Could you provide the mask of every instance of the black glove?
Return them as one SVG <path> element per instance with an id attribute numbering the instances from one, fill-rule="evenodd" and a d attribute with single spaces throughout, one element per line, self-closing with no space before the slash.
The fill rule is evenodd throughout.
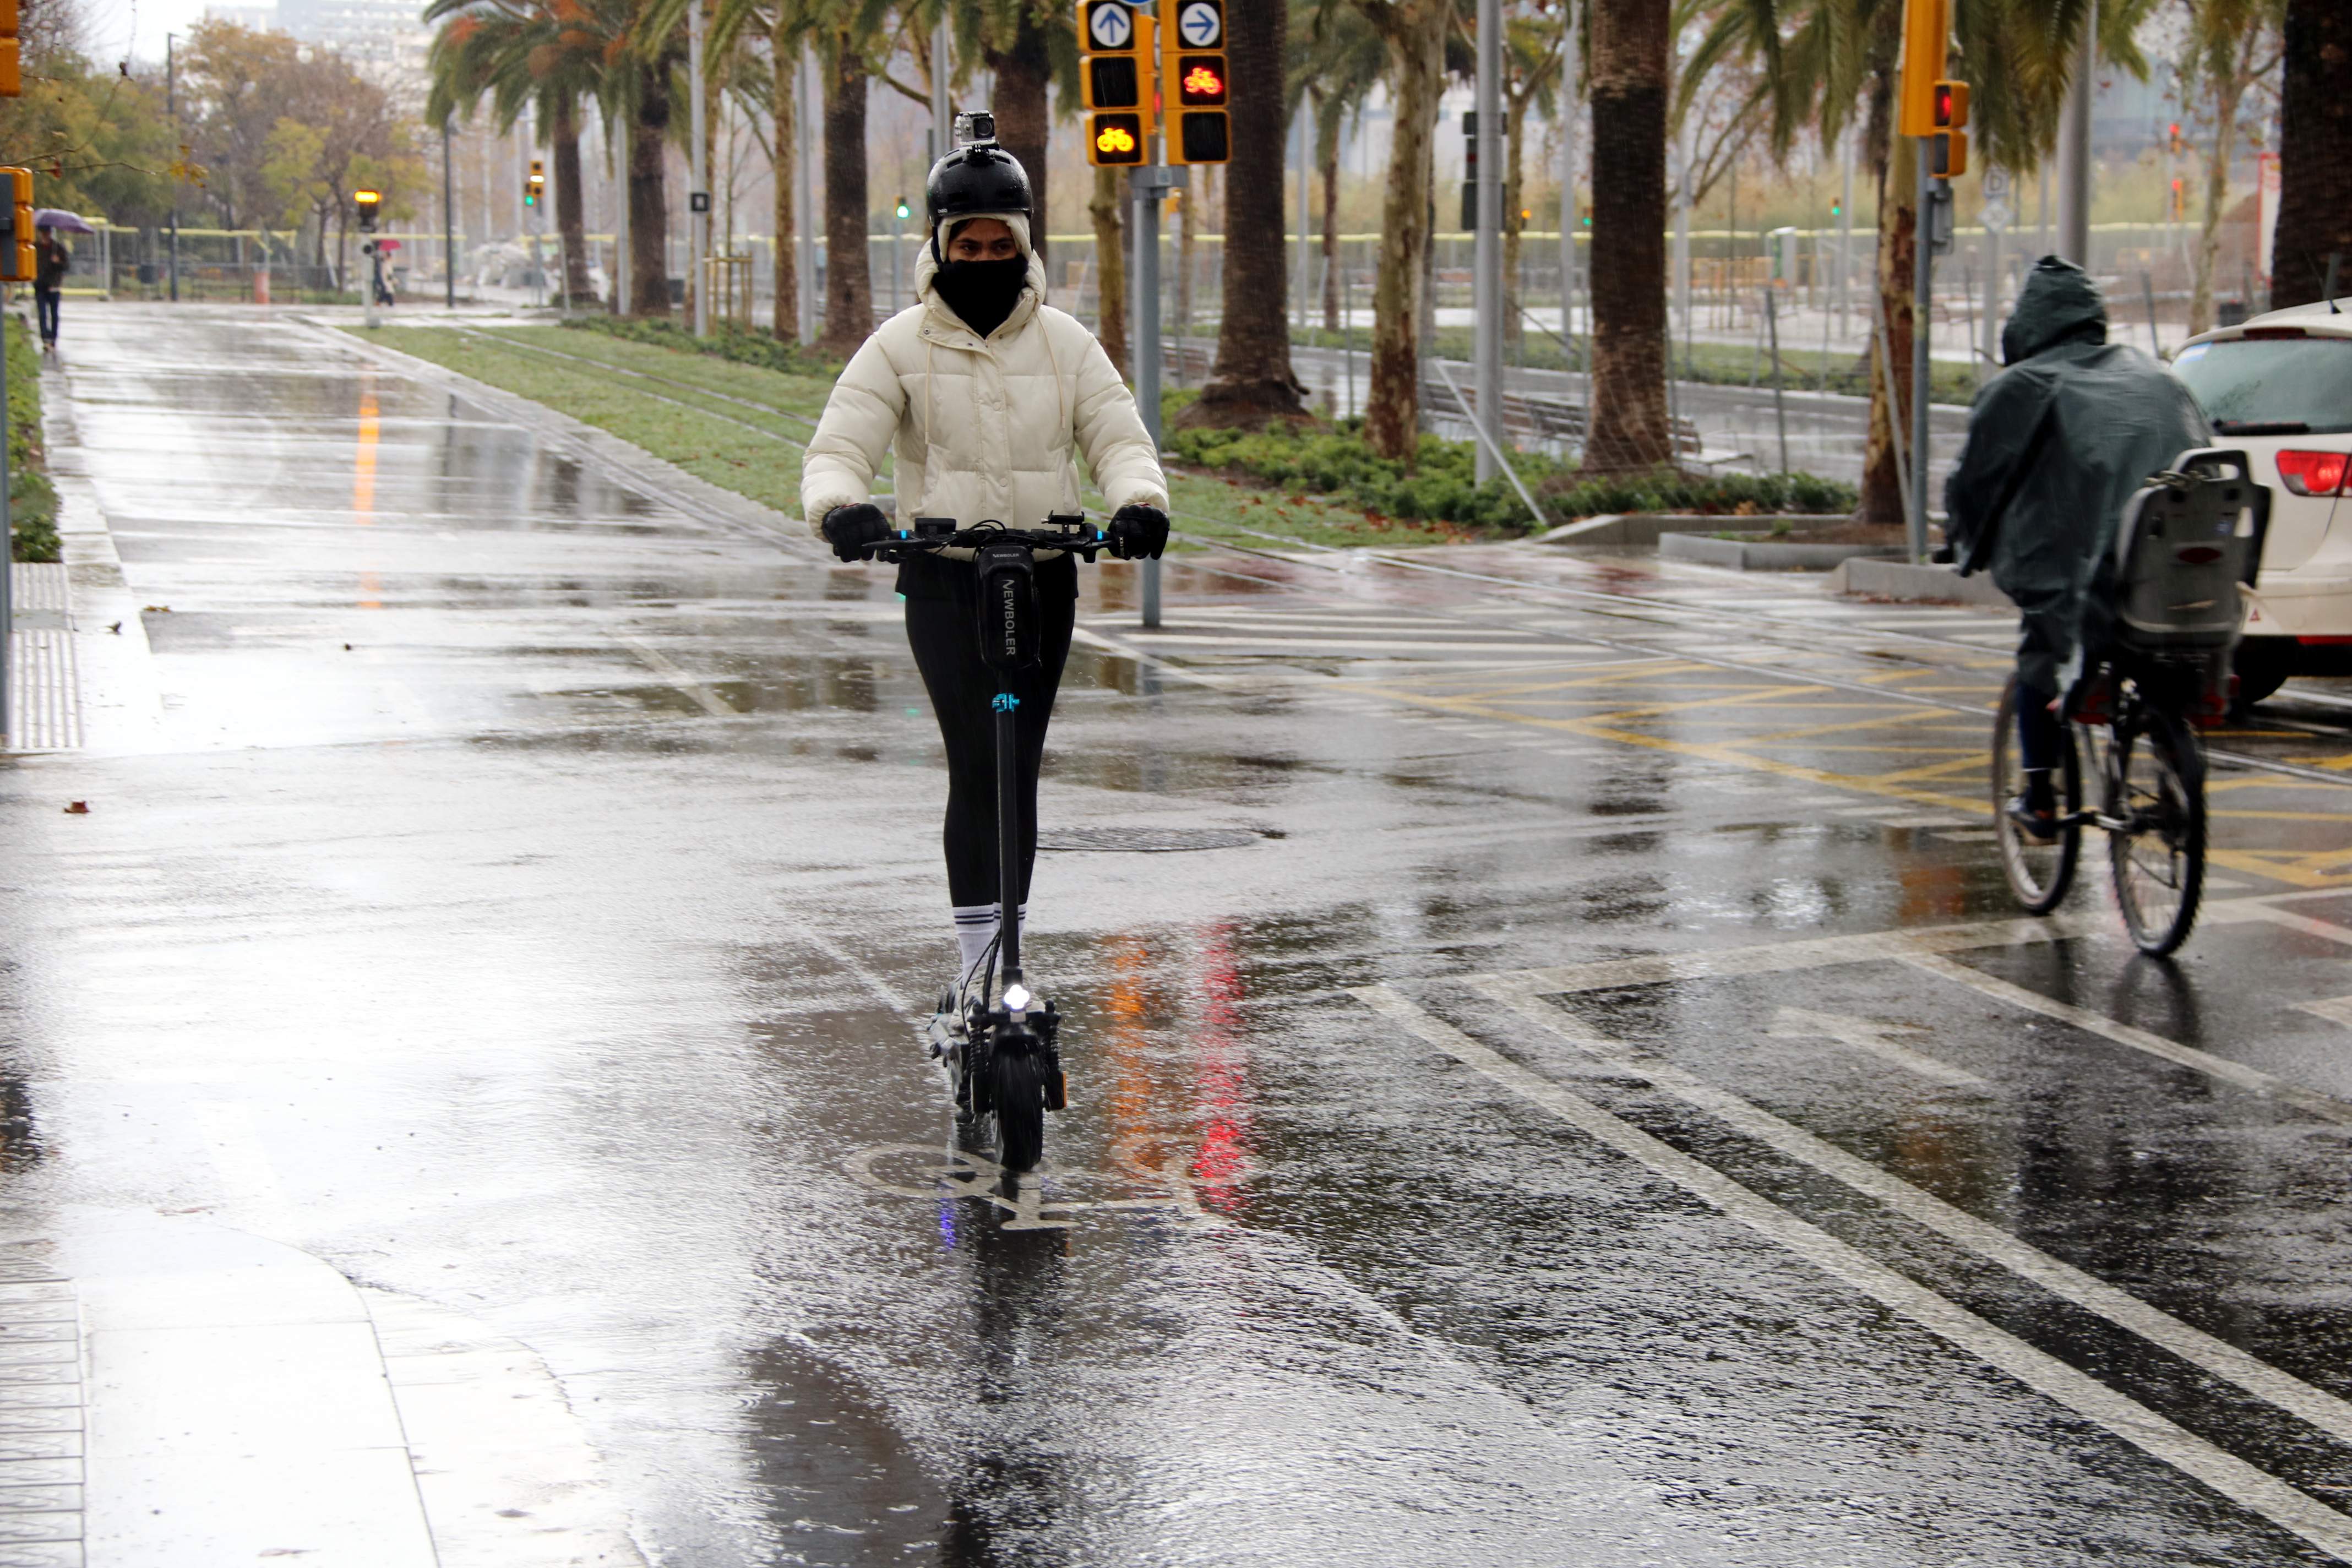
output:
<path id="1" fill-rule="evenodd" d="M 838 560 L 847 563 L 861 561 L 867 547 L 889 536 L 892 531 L 881 509 L 868 502 L 835 508 L 824 515 L 821 522 L 821 531 Z"/>
<path id="2" fill-rule="evenodd" d="M 1109 552 L 1123 560 L 1160 559 L 1169 538 L 1169 520 L 1165 512 L 1150 505 L 1132 504 L 1119 508 L 1114 514 L 1108 531 Z"/>

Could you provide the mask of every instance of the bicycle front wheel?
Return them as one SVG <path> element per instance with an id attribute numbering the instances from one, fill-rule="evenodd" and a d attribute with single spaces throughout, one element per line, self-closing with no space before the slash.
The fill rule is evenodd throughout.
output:
<path id="1" fill-rule="evenodd" d="M 2126 723 L 2119 714 L 2111 767 L 2116 785 L 2109 851 L 2114 884 L 2125 922 L 2139 950 L 2153 956 L 2169 955 L 2184 942 L 2194 923 L 2201 896 L 2207 845 L 2204 755 L 2194 731 L 2178 714 L 2144 708 Z"/>
<path id="2" fill-rule="evenodd" d="M 1996 837 L 2004 873 L 2014 896 L 2028 912 L 2045 915 L 2064 899 L 2078 863 L 2081 829 L 2073 819 L 2080 807 L 2079 759 L 2072 727 L 2061 726 L 2061 752 L 2053 784 L 2061 823 L 2053 840 L 2039 840 L 2026 832 L 2010 816 L 2010 805 L 2026 791 L 2025 774 L 2020 756 L 2017 726 L 2018 687 L 2013 679 L 2003 690 L 1997 712 L 1991 753 L 1990 791 Z"/>

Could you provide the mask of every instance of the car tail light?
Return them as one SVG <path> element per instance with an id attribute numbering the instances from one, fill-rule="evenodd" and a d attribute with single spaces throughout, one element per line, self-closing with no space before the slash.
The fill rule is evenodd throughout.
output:
<path id="1" fill-rule="evenodd" d="M 2327 451 L 2283 449 L 2275 454 L 2276 466 L 2283 480 L 2294 494 L 2308 496 L 2334 496 L 2342 489 L 2347 467 L 2352 467 L 2352 454 Z"/>

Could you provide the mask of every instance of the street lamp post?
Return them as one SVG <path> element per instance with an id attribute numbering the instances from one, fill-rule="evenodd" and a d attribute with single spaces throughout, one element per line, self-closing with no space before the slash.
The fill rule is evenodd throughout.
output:
<path id="1" fill-rule="evenodd" d="M 178 205 L 179 184 L 177 167 L 178 124 L 176 114 L 175 34 L 167 33 L 167 121 L 171 127 L 174 144 L 174 165 L 169 221 L 169 298 L 175 302 L 179 300 L 178 258 Z"/>

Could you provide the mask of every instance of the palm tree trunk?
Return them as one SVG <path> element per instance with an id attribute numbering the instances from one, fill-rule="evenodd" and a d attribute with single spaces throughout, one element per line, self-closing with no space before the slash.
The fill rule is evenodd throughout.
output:
<path id="1" fill-rule="evenodd" d="M 1047 39 L 1032 5 L 1023 4 L 1011 47 L 985 53 L 985 60 L 996 75 L 993 105 L 1000 144 L 1016 158 L 1029 178 L 1033 205 L 1031 223 L 1033 247 L 1042 262 L 1046 251 L 1049 118 L 1047 94 L 1052 74 Z"/>
<path id="2" fill-rule="evenodd" d="M 867 238 L 869 210 L 866 143 L 866 74 L 864 59 L 849 32 L 834 34 L 832 58 L 824 62 L 824 83 L 825 207 L 827 252 L 825 326 L 822 342 L 827 353 L 845 360 L 863 343 L 874 328 Z"/>
<path id="3" fill-rule="evenodd" d="M 590 284 L 584 226 L 583 198 L 577 100 L 568 94 L 559 94 L 551 107 L 551 150 L 554 169 L 555 201 L 565 300 L 572 305 L 592 305 L 596 300 Z"/>
<path id="4" fill-rule="evenodd" d="M 1916 157 L 1909 145 L 1874 134 L 1870 145 L 1889 147 L 1878 173 L 1877 308 L 1884 311 L 1883 322 L 1874 326 L 1870 417 L 1858 516 L 1865 521 L 1899 523 L 1905 521 L 1895 443 L 1907 440 L 1916 323 Z M 1874 130 L 1881 112 L 1874 103 Z M 1916 464 L 1913 464 L 1914 483 L 1920 479 Z M 1882 362 L 1881 346 L 1892 363 Z"/>
<path id="5" fill-rule="evenodd" d="M 780 28 L 773 43 L 772 94 L 774 120 L 771 163 L 774 201 L 774 302 L 772 332 L 779 342 L 797 342 L 800 279 L 797 271 L 795 189 L 797 146 L 795 138 L 797 54 L 788 47 Z"/>
<path id="6" fill-rule="evenodd" d="M 1430 182 L 1432 142 L 1441 86 L 1444 40 L 1454 12 L 1445 0 L 1417 0 L 1392 7 L 1383 30 L 1391 56 L 1394 124 L 1374 298 L 1374 324 L 1366 409 L 1365 438 L 1377 455 L 1409 462 L 1419 447 L 1420 275 L 1428 251 L 1432 213 Z"/>
<path id="7" fill-rule="evenodd" d="M 2274 232 L 2274 271 L 2269 304 L 2273 310 L 2320 299 L 2330 255 L 2340 256 L 2337 288 L 2340 295 L 2352 277 L 2352 10 L 2337 0 L 2288 0 L 2284 28 L 2284 68 L 2280 112 L 2280 199 Z"/>
<path id="8" fill-rule="evenodd" d="M 1338 231 L 1339 159 L 1339 116 L 1335 107 L 1331 111 L 1318 116 L 1318 165 L 1323 185 L 1321 225 L 1323 264 L 1322 308 L 1326 331 L 1336 334 L 1341 330 L 1339 262 Z"/>
<path id="9" fill-rule="evenodd" d="M 2199 242 L 2195 252 L 2189 328 L 2191 336 L 2210 330 L 2214 322 L 2213 279 L 2218 258 L 2220 225 L 2228 198 L 2229 171 L 2234 150 L 2242 81 L 2232 60 L 2232 69 L 2216 79 L 2213 96 L 2218 123 L 2214 146 L 2209 151 Z"/>
<path id="10" fill-rule="evenodd" d="M 631 312 L 634 317 L 667 321 L 672 313 L 667 258 L 668 216 L 665 174 L 667 142 L 671 110 L 667 61 L 640 66 L 638 102 L 629 128 L 628 176 L 632 289 Z"/>
<path id="11" fill-rule="evenodd" d="M 1261 428 L 1268 420 L 1310 420 L 1291 365 L 1286 293 L 1287 276 L 1283 215 L 1285 126 L 1284 50 L 1286 30 L 1287 0 L 1255 0 L 1227 8 L 1233 159 L 1228 163 L 1222 284 L 1223 309 L 1214 370 L 1200 398 L 1179 413 L 1176 426 Z"/>
<path id="12" fill-rule="evenodd" d="M 1108 358 L 1123 378 L 1129 374 L 1129 356 L 1122 191 L 1126 176 L 1121 169 L 1105 166 L 1095 170 L 1094 189 L 1088 209 L 1095 236 L 1098 319 L 1097 336 Z"/>
<path id="13" fill-rule="evenodd" d="M 1640 471 L 1669 464 L 1675 456 L 1665 387 L 1665 307 L 1666 146 L 1670 0 L 1599 0 L 1591 11 L 1591 90 L 1593 132 L 1592 357 L 1588 437 L 1582 466 L 1589 472 Z"/>

